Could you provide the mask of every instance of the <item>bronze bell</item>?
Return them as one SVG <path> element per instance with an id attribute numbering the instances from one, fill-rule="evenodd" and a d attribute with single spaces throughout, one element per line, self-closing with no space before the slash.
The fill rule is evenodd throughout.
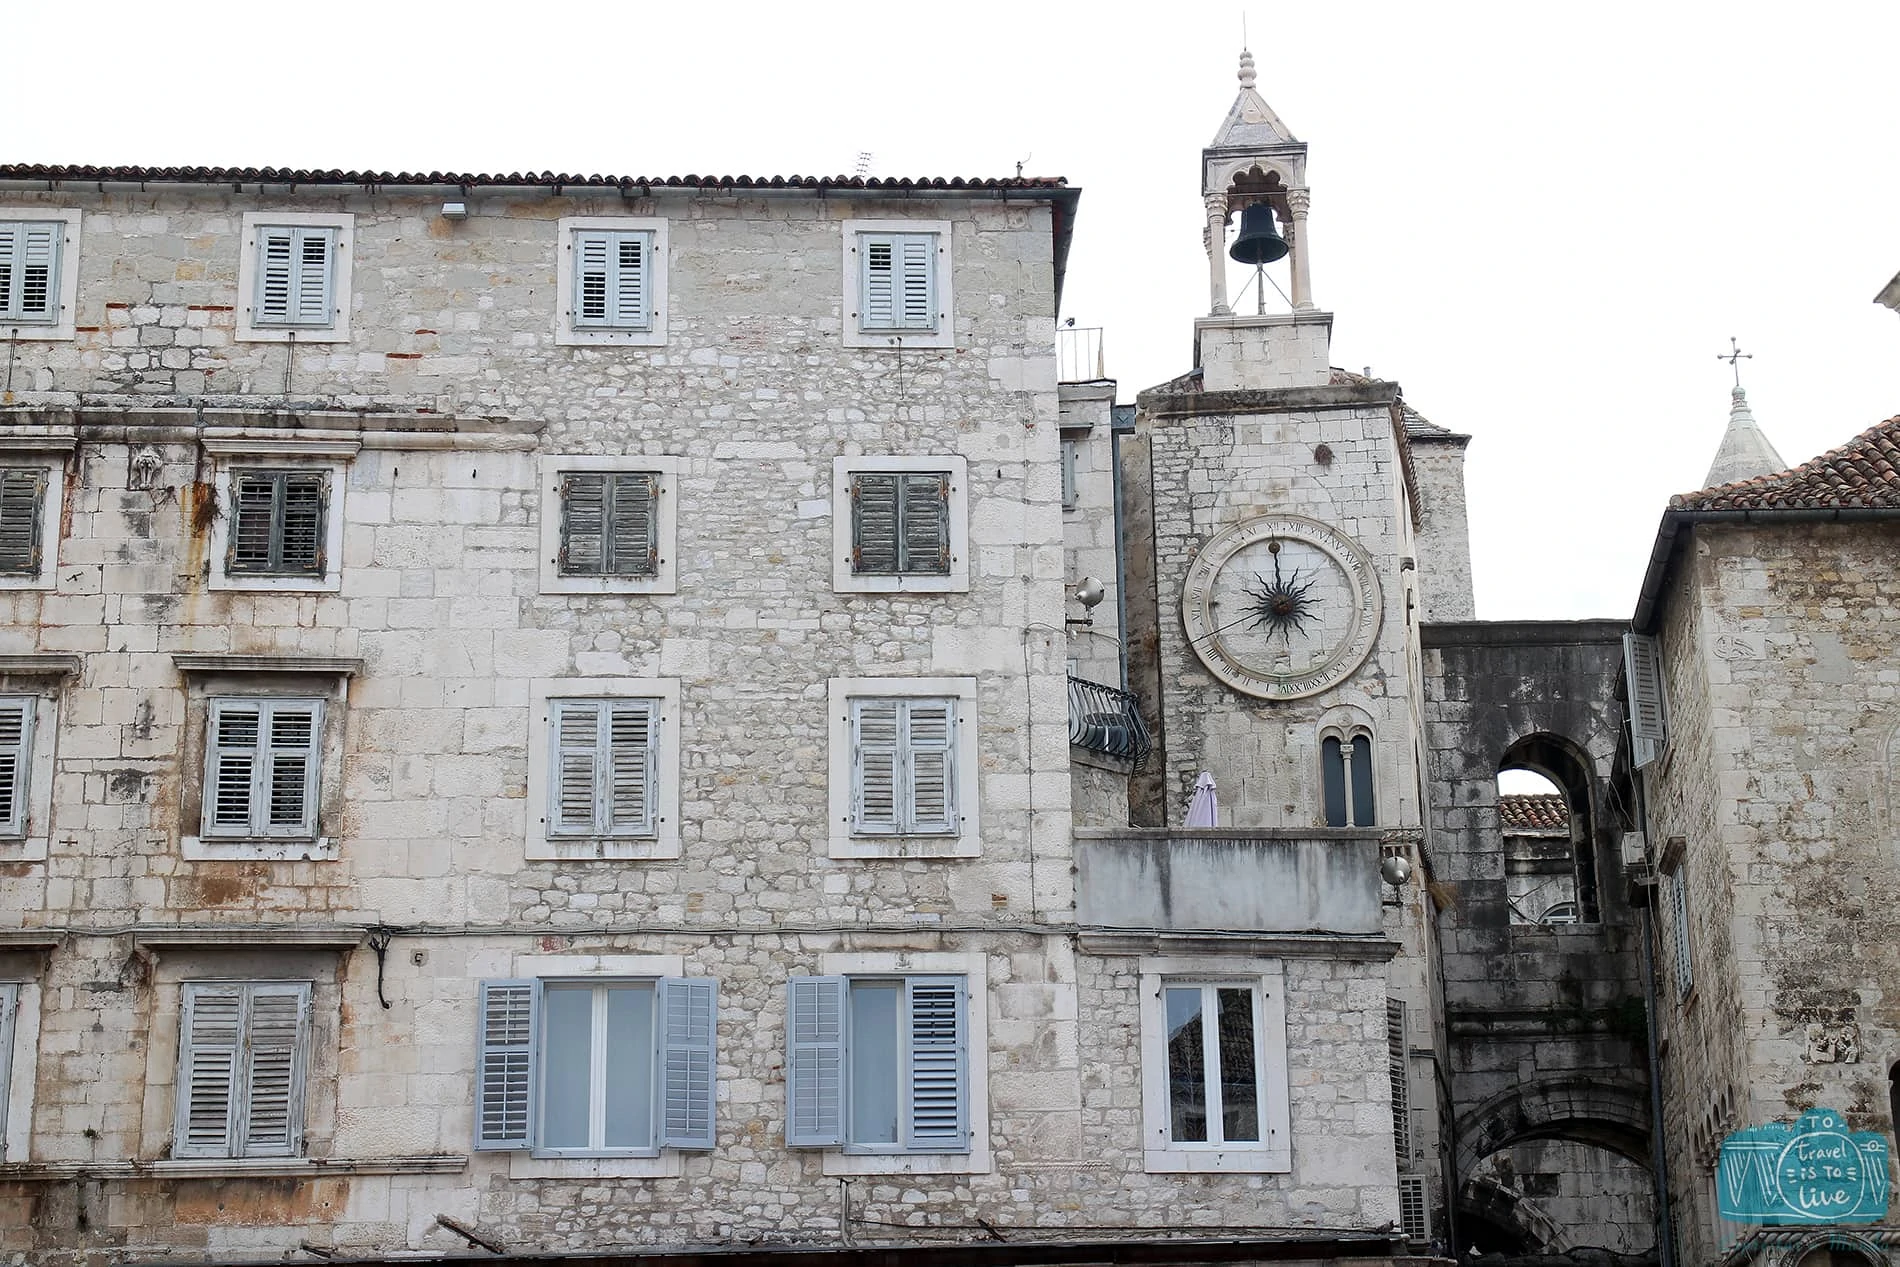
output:
<path id="1" fill-rule="evenodd" d="M 1243 209 L 1240 231 L 1230 249 L 1231 258 L 1245 264 L 1260 265 L 1278 260 L 1289 254 L 1289 245 L 1278 231 L 1271 206 L 1263 201 L 1250 204 Z"/>

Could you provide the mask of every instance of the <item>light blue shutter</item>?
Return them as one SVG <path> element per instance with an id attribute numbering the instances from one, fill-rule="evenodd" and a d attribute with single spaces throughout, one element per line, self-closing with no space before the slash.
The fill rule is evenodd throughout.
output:
<path id="1" fill-rule="evenodd" d="M 58 315 L 58 268 L 64 225 L 59 223 L 20 222 L 0 226 L 0 318 L 34 323 L 55 321 Z"/>
<path id="2" fill-rule="evenodd" d="M 860 287 L 859 329 L 877 331 L 936 330 L 938 322 L 935 279 L 938 251 L 938 234 L 866 233 L 858 236 Z"/>
<path id="3" fill-rule="evenodd" d="M 264 724 L 264 707 L 257 701 L 213 700 L 209 720 L 202 834 L 209 836 L 246 836 L 252 832 L 254 794 L 260 771 L 259 746 Z"/>
<path id="4" fill-rule="evenodd" d="M 644 328 L 646 324 L 646 235 L 577 230 L 572 242 L 574 290 L 571 320 L 575 328 Z"/>
<path id="5" fill-rule="evenodd" d="M 966 1105 L 966 1036 L 965 1005 L 966 981 L 962 978 L 912 978 L 907 979 L 909 1006 L 908 1078 L 909 1084 L 908 1148 L 915 1152 L 963 1153 L 970 1150 Z"/>
<path id="6" fill-rule="evenodd" d="M 596 830 L 596 805 L 599 784 L 598 769 L 601 704 L 594 700 L 556 700 L 550 702 L 552 766 L 547 814 L 547 831 L 550 836 L 593 834 Z"/>
<path id="7" fill-rule="evenodd" d="M 320 701 L 273 702 L 265 706 L 268 721 L 265 752 L 266 785 L 261 791 L 262 821 L 253 825 L 261 835 L 306 838 L 316 835 L 316 807 L 318 800 L 322 706 Z"/>
<path id="8" fill-rule="evenodd" d="M 1659 650 L 1657 638 L 1628 631 L 1624 636 L 1626 683 L 1632 743 L 1632 764 L 1637 768 L 1645 767 L 1657 759 L 1666 743 L 1666 725 Z"/>
<path id="9" fill-rule="evenodd" d="M 901 831 L 899 786 L 901 701 L 893 699 L 855 699 L 850 702 L 853 774 L 852 779 L 852 830 L 861 834 L 895 834 Z"/>
<path id="10" fill-rule="evenodd" d="M 657 722 L 657 704 L 646 699 L 605 702 L 605 725 L 603 763 L 608 775 L 602 782 L 596 816 L 603 834 L 622 836 L 653 833 L 654 732 Z"/>
<path id="11" fill-rule="evenodd" d="M 531 1147 L 538 982 L 532 980 L 486 980 L 481 983 L 475 1106 L 475 1150 L 517 1150 Z"/>
<path id="12" fill-rule="evenodd" d="M 334 262 L 333 230 L 326 228 L 300 228 L 295 231 L 297 252 L 296 261 L 296 306 L 294 320 L 299 324 L 317 326 L 333 325 L 332 302 L 332 281 Z"/>
<path id="13" fill-rule="evenodd" d="M 301 1116 L 309 986 L 306 982 L 268 982 L 244 986 L 243 1093 L 240 1098 L 237 1135 L 243 1156 L 293 1156 L 301 1154 Z"/>
<path id="14" fill-rule="evenodd" d="M 953 700 L 920 699 L 904 701 L 905 758 L 901 783 L 905 799 L 902 807 L 901 830 L 914 834 L 955 834 L 958 827 L 955 799 L 954 734 L 957 722 Z"/>
<path id="15" fill-rule="evenodd" d="M 239 984 L 186 983 L 180 1031 L 180 1067 L 175 1090 L 176 1112 L 172 1153 L 173 1157 L 231 1157 L 235 1130 L 243 1013 L 243 986 Z"/>
<path id="16" fill-rule="evenodd" d="M 35 698 L 28 696 L 0 698 L 0 835 L 17 837 L 24 834 L 27 822 Z M 4 1082 L 0 1082 L 0 1094 L 4 1094 Z"/>
<path id="17" fill-rule="evenodd" d="M 898 325 L 905 330 L 929 331 L 936 329 L 937 319 L 934 281 L 936 258 L 936 235 L 904 235 L 897 240 L 900 302 Z"/>
<path id="18" fill-rule="evenodd" d="M 261 226 L 257 231 L 257 284 L 252 317 L 257 324 L 326 327 L 333 325 L 333 278 L 335 262 L 335 229 L 326 227 Z"/>
<path id="19" fill-rule="evenodd" d="M 254 321 L 258 323 L 283 324 L 290 321 L 293 311 L 296 268 L 294 233 L 287 227 L 259 228 L 257 237 L 258 265 L 257 292 L 254 298 Z"/>
<path id="20" fill-rule="evenodd" d="M 18 223 L 0 225 L 0 317 L 14 317 L 19 311 L 19 296 L 20 268 L 26 225 Z"/>
<path id="21" fill-rule="evenodd" d="M 666 978 L 658 982 L 661 1045 L 659 1101 L 661 1116 L 660 1145 L 685 1149 L 712 1149 L 715 1141 L 716 1020 L 716 982 L 707 978 Z"/>
<path id="22" fill-rule="evenodd" d="M 787 1094 L 786 1144 L 790 1147 L 834 1147 L 845 1142 L 845 1053 L 848 980 L 843 977 L 792 977 L 788 983 L 787 1048 L 786 1084 Z"/>
<path id="23" fill-rule="evenodd" d="M 860 328 L 868 330 L 882 330 L 895 328 L 897 321 L 898 266 L 895 242 L 890 235 L 859 235 L 861 294 Z"/>
<path id="24" fill-rule="evenodd" d="M 613 299 L 612 324 L 618 328 L 643 329 L 649 325 L 647 313 L 648 243 L 645 233 L 624 233 L 613 236 Z"/>

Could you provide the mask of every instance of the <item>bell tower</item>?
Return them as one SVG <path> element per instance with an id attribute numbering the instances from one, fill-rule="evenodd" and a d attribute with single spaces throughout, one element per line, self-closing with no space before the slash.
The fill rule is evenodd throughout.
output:
<path id="1" fill-rule="evenodd" d="M 1207 391 L 1324 385 L 1328 380 L 1331 314 L 1318 310 L 1312 299 L 1305 144 L 1297 139 L 1256 90 L 1256 70 L 1251 52 L 1241 52 L 1238 75 L 1240 91 L 1211 144 L 1202 151 L 1202 192 L 1207 215 L 1204 237 L 1209 266 L 1210 314 L 1196 322 L 1196 351 Z M 1273 248 L 1283 241 L 1290 283 L 1285 302 L 1266 303 L 1267 275 L 1258 266 L 1253 283 L 1256 289 L 1251 313 L 1237 313 L 1229 294 L 1230 258 L 1247 263 L 1278 258 Z M 1239 216 L 1240 236 L 1230 241 L 1229 225 Z"/>

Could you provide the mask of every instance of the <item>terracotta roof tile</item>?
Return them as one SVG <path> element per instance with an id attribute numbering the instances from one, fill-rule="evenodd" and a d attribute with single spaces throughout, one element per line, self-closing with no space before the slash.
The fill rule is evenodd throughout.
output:
<path id="1" fill-rule="evenodd" d="M 133 183 L 152 182 L 358 186 L 540 186 L 630 188 L 893 190 L 1060 190 L 1068 188 L 1066 180 L 1058 177 L 959 178 L 887 178 L 844 176 L 688 176 L 646 177 L 541 173 L 480 174 L 431 172 L 427 173 L 240 167 L 167 166 L 163 167 L 19 164 L 0 164 L 0 181 L 93 182 Z"/>
<path id="2" fill-rule="evenodd" d="M 1497 802 L 1501 828 L 1506 832 L 1560 830 L 1567 829 L 1569 825 L 1569 811 L 1563 796 L 1559 794 L 1540 794 L 1536 795 L 1500 795 Z"/>
<path id="3" fill-rule="evenodd" d="M 1847 443 L 1788 471 L 1745 479 L 1670 498 L 1671 510 L 1705 511 L 1714 510 L 1900 509 L 1900 415 L 1875 425 Z"/>

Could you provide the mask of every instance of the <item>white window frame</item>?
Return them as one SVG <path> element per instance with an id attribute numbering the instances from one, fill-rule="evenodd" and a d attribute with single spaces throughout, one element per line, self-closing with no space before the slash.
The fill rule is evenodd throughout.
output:
<path id="1" fill-rule="evenodd" d="M 354 214 L 348 213 L 264 211 L 243 214 L 235 340 L 241 342 L 275 342 L 325 344 L 349 342 L 352 301 L 351 279 L 354 259 Z M 327 228 L 333 230 L 330 261 L 331 322 L 303 325 L 260 323 L 255 318 L 262 240 L 259 231 L 272 228 Z"/>
<path id="2" fill-rule="evenodd" d="M 1142 1046 L 1143 1138 L 1144 1170 L 1149 1173 L 1283 1173 L 1292 1170 L 1285 1000 L 1283 967 L 1278 960 L 1154 957 L 1139 961 L 1139 1002 Z M 1162 990 L 1167 986 L 1248 987 L 1254 992 L 1262 1141 L 1213 1144 L 1171 1139 L 1166 1013 Z"/>
<path id="3" fill-rule="evenodd" d="M 0 574 L 0 591 L 51 589 L 55 586 L 59 551 L 62 544 L 60 532 L 66 482 L 66 460 L 62 454 L 0 446 L 0 467 L 44 472 L 45 486 L 37 511 L 37 528 L 40 551 L 38 569 L 31 573 Z"/>
<path id="4" fill-rule="evenodd" d="M 657 860 L 680 858 L 681 682 L 676 678 L 538 678 L 530 681 L 528 800 L 524 857 L 530 860 Z M 658 723 L 654 732 L 653 783 L 649 793 L 654 820 L 651 835 L 549 835 L 547 821 L 555 773 L 552 749 L 552 701 L 561 699 L 651 699 L 658 705 Z"/>
<path id="5" fill-rule="evenodd" d="M 848 219 L 843 222 L 842 257 L 843 286 L 842 313 L 843 346 L 850 348 L 954 348 L 956 313 L 953 289 L 953 228 L 950 220 Z M 932 235 L 936 238 L 932 284 L 936 318 L 933 329 L 866 329 L 861 317 L 863 307 L 861 251 L 864 236 L 888 235 Z"/>
<path id="6" fill-rule="evenodd" d="M 72 341 L 76 336 L 76 318 L 82 214 L 78 208 L 28 207 L 0 207 L 0 222 L 54 223 L 64 226 L 55 266 L 54 291 L 59 306 L 52 321 L 28 321 L 0 316 L 0 329 L 10 341 Z"/>
<path id="7" fill-rule="evenodd" d="M 957 455 L 859 455 L 832 459 L 833 591 L 839 593 L 937 593 L 968 592 L 970 588 L 970 557 L 967 459 Z M 949 473 L 948 533 L 951 556 L 949 572 L 942 574 L 860 574 L 853 571 L 854 530 L 851 494 L 854 473 Z"/>
<path id="8" fill-rule="evenodd" d="M 0 979 L 0 1163 L 29 1161 L 36 1080 L 36 1066 L 42 989 L 36 980 L 15 977 Z"/>
<path id="9" fill-rule="evenodd" d="M 608 345 L 659 347 L 667 343 L 669 249 L 667 220 L 661 217 L 561 217 L 556 224 L 557 284 L 553 334 L 557 346 Z M 576 326 L 573 315 L 576 278 L 574 245 L 577 232 L 641 233 L 648 236 L 647 271 L 648 324 L 644 327 Z"/>
<path id="10" fill-rule="evenodd" d="M 823 1173 L 828 1177 L 917 1174 L 989 1174 L 994 1168 L 990 1133 L 987 956 L 981 953 L 945 952 L 836 952 L 821 955 L 818 975 L 849 978 L 962 977 L 967 985 L 965 1016 L 966 1123 L 971 1137 L 968 1153 L 857 1152 L 838 1147 L 823 1150 Z"/>
<path id="11" fill-rule="evenodd" d="M 269 979 L 191 979 L 182 983 L 179 1006 L 177 1075 L 174 1083 L 173 1158 L 248 1160 L 258 1158 L 301 1157 L 307 1155 L 303 1124 L 311 1056 L 315 983 L 309 980 Z M 297 996 L 297 1026 L 287 1078 L 287 1138 L 284 1148 L 264 1146 L 252 1151 L 241 1137 L 251 1109 L 249 1071 L 240 1067 L 231 1073 L 230 1134 L 222 1148 L 190 1145 L 186 1137 L 191 1096 L 191 1065 L 193 1053 L 189 1020 L 197 998 L 216 991 L 235 989 L 240 993 L 240 1015 L 248 1015 L 258 993 Z"/>
<path id="12" fill-rule="evenodd" d="M 626 456 L 550 455 L 540 458 L 540 592 L 548 594 L 676 594 L 677 517 L 678 489 L 682 459 L 675 456 Z M 616 576 L 563 574 L 560 567 L 563 476 L 570 473 L 611 474 L 648 471 L 658 477 L 655 533 L 658 556 L 654 572 L 644 575 Z"/>
<path id="13" fill-rule="evenodd" d="M 266 592 L 341 592 L 348 463 L 359 447 L 353 442 L 206 440 L 205 446 L 218 462 L 214 478 L 217 509 L 211 544 L 208 585 L 211 590 Z M 327 483 L 323 546 L 325 566 L 322 575 L 279 576 L 228 572 L 226 564 L 236 523 L 235 478 L 248 472 L 288 470 L 322 475 Z"/>
<path id="14" fill-rule="evenodd" d="M 977 679 L 956 677 L 916 677 L 912 678 L 836 678 L 828 680 L 829 736 L 829 809 L 831 825 L 829 856 L 834 859 L 889 858 L 967 858 L 981 855 L 978 745 Z M 933 698 L 954 700 L 956 715 L 953 755 L 954 803 L 958 830 L 952 835 L 860 835 L 854 831 L 855 783 L 854 741 L 851 700 L 863 698 Z"/>

